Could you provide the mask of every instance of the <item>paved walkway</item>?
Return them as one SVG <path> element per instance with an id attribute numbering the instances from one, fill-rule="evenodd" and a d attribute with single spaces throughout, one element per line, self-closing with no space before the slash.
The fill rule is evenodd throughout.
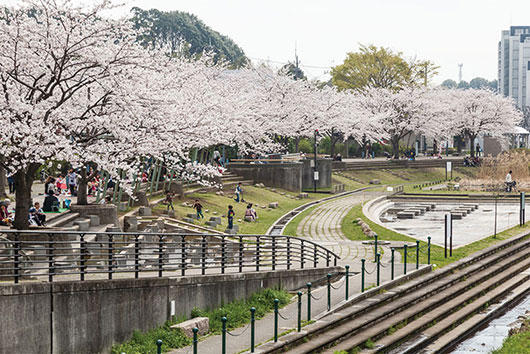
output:
<path id="1" fill-rule="evenodd" d="M 375 260 L 374 245 L 365 244 L 361 241 L 353 241 L 348 239 L 342 231 L 341 225 L 347 213 L 355 206 L 383 194 L 380 192 L 365 192 L 363 193 L 355 194 L 325 203 L 317 207 L 301 221 L 297 229 L 297 235 L 304 237 L 330 249 L 341 258 L 339 265 L 344 265 L 349 264 L 354 271 L 360 271 L 360 260 L 363 258 L 367 260 Z M 391 245 L 381 246 L 378 250 L 382 255 L 382 262 L 389 263 L 391 258 Z M 397 251 L 395 254 L 395 261 L 400 262 L 400 255 Z"/>

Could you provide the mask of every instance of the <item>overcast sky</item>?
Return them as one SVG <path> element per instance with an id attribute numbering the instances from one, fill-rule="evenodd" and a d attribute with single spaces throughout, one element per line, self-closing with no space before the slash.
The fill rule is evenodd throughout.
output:
<path id="1" fill-rule="evenodd" d="M 530 0 L 446 0 L 442 1 L 422 0 L 282 0 L 134 0 L 127 3 L 126 9 L 136 6 L 144 9 L 155 8 L 166 11 L 173 10 L 187 11 L 196 15 L 212 28 L 232 38 L 255 63 L 258 59 L 274 62 L 285 62 L 294 59 L 295 42 L 303 70 L 312 78 L 326 79 L 330 66 L 339 64 L 344 60 L 346 52 L 357 50 L 359 43 L 388 47 L 403 52 L 405 56 L 431 60 L 441 67 L 434 82 L 439 83 L 448 78 L 458 80 L 458 64 L 463 63 L 463 80 L 469 80 L 479 75 L 490 80 L 497 78 L 497 45 L 502 29 L 508 29 L 510 25 L 530 25 Z M 16 0 L 0 0 L 0 3 L 14 3 Z"/>

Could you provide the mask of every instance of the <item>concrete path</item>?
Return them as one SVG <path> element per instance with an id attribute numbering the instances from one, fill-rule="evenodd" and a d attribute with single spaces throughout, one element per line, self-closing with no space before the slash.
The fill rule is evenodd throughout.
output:
<path id="1" fill-rule="evenodd" d="M 381 192 L 365 192 L 347 196 L 342 198 L 325 203 L 317 207 L 299 223 L 297 230 L 297 235 L 315 242 L 325 247 L 330 249 L 342 259 L 338 264 L 343 266 L 347 264 L 351 266 L 353 271 L 360 272 L 360 260 L 363 258 L 369 261 L 375 260 L 374 250 L 374 246 L 369 244 L 363 244 L 362 241 L 353 241 L 348 239 L 342 231 L 341 226 L 344 219 L 348 212 L 355 206 L 378 196 L 383 195 Z M 391 257 L 391 252 L 390 247 L 396 245 L 385 245 L 378 250 L 382 255 L 382 261 L 389 264 Z M 395 263 L 400 262 L 400 256 L 398 252 L 395 253 Z"/>

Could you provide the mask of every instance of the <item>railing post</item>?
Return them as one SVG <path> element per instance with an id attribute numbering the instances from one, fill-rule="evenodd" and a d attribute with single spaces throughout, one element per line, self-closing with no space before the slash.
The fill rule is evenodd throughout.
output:
<path id="1" fill-rule="evenodd" d="M 364 292 L 365 286 L 364 287 L 365 281 L 365 258 L 361 259 L 361 292 Z"/>
<path id="2" fill-rule="evenodd" d="M 420 241 L 418 240 L 416 240 L 416 269 L 419 269 L 419 257 L 420 245 Z"/>
<path id="3" fill-rule="evenodd" d="M 255 307 L 251 307 L 250 311 L 251 313 L 251 353 L 254 353 L 255 349 L 255 311 L 256 311 Z"/>
<path id="4" fill-rule="evenodd" d="M 313 263 L 315 269 L 318 265 L 318 257 L 317 246 L 315 243 L 314 248 L 314 256 L 313 254 L 314 258 Z"/>
<path id="5" fill-rule="evenodd" d="M 287 237 L 287 270 L 290 270 L 291 262 L 291 242 L 290 237 Z"/>
<path id="6" fill-rule="evenodd" d="M 135 278 L 138 278 L 139 276 L 139 254 L 140 250 L 139 235 L 135 235 L 135 249 L 134 253 L 135 271 Z"/>
<path id="7" fill-rule="evenodd" d="M 272 270 L 275 270 L 276 268 L 276 238 L 275 236 L 271 236 L 272 238 Z"/>
<path id="8" fill-rule="evenodd" d="M 374 236 L 374 248 L 375 262 L 377 262 L 378 246 L 378 236 L 376 233 Z"/>
<path id="9" fill-rule="evenodd" d="M 243 237 L 241 236 L 239 236 L 239 272 L 241 273 L 243 270 L 243 256 L 244 250 Z"/>
<path id="10" fill-rule="evenodd" d="M 193 354 L 197 354 L 198 352 L 198 347 L 197 349 L 198 343 L 198 329 L 199 328 L 195 327 L 193 329 Z"/>
<path id="11" fill-rule="evenodd" d="M 221 273 L 223 274 L 225 273 L 226 261 L 226 239 L 224 235 L 222 236 L 221 237 L 222 254 L 221 265 Z"/>
<path id="12" fill-rule="evenodd" d="M 307 284 L 307 321 L 310 321 L 311 319 L 311 289 L 312 285 L 309 281 Z"/>
<path id="13" fill-rule="evenodd" d="M 298 296 L 298 304 L 297 309 L 298 307 L 297 327 L 297 331 L 300 332 L 301 330 L 301 322 L 302 304 L 302 297 L 303 293 L 300 291 L 299 290 L 297 294 Z"/>
<path id="14" fill-rule="evenodd" d="M 278 340 L 278 317 L 279 311 L 278 309 L 279 299 L 274 299 L 274 342 L 277 342 Z"/>
<path id="15" fill-rule="evenodd" d="M 114 246 L 113 235 L 109 235 L 108 238 L 108 279 L 112 279 L 113 273 L 112 275 L 113 269 L 113 250 Z"/>
<path id="16" fill-rule="evenodd" d="M 256 271 L 258 272 L 260 268 L 260 238 L 258 235 L 256 238 Z"/>
<path id="17" fill-rule="evenodd" d="M 186 266 L 186 261 L 187 257 L 186 250 L 186 242 L 185 235 L 182 235 L 181 238 L 181 275 L 184 276 L 185 276 Z"/>
<path id="18" fill-rule="evenodd" d="M 48 268 L 49 266 L 48 272 L 49 278 L 49 282 L 53 282 L 53 276 L 55 272 L 54 259 L 54 247 L 53 238 L 52 234 L 49 234 L 48 253 Z"/>
<path id="19" fill-rule="evenodd" d="M 380 284 L 380 260 L 381 256 L 378 252 L 376 255 L 377 267 L 377 286 L 381 285 Z"/>
<path id="20" fill-rule="evenodd" d="M 222 317 L 222 354 L 226 354 L 226 325 L 227 319 L 226 317 Z"/>
<path id="21" fill-rule="evenodd" d="M 331 307 L 331 278 L 332 276 L 329 272 L 327 275 L 327 310 L 330 311 Z"/>
<path id="22" fill-rule="evenodd" d="M 159 235 L 158 260 L 158 276 L 161 277 L 163 276 L 163 236 L 161 235 Z"/>
<path id="23" fill-rule="evenodd" d="M 347 265 L 345 267 L 345 300 L 348 300 L 349 296 L 349 271 L 350 267 L 351 266 Z"/>
<path id="24" fill-rule="evenodd" d="M 156 161 L 152 164 L 151 175 L 150 188 L 149 193 L 152 197 L 153 192 L 154 182 L 155 181 L 157 168 Z"/>
<path id="25" fill-rule="evenodd" d="M 394 274 L 395 258 L 395 249 L 393 246 L 391 249 L 391 280 L 394 280 Z"/>
<path id="26" fill-rule="evenodd" d="M 20 262 L 19 258 L 21 249 L 19 235 L 17 232 L 15 235 L 14 262 L 14 282 L 16 285 L 19 281 L 19 279 L 21 272 Z"/>
<path id="27" fill-rule="evenodd" d="M 406 276 L 407 272 L 407 247 L 408 247 L 406 243 L 404 246 L 404 273 Z"/>
<path id="28" fill-rule="evenodd" d="M 305 268 L 304 267 L 305 262 L 304 255 L 304 240 L 301 240 L 301 253 L 300 255 L 301 269 Z"/>
<path id="29" fill-rule="evenodd" d="M 206 240 L 206 236 L 203 235 L 202 237 L 201 252 L 201 271 L 202 275 L 205 275 L 206 265 L 206 249 L 207 245 Z"/>
<path id="30" fill-rule="evenodd" d="M 427 264 L 431 264 L 431 236 L 428 236 L 427 239 Z"/>
<path id="31" fill-rule="evenodd" d="M 157 343 L 157 354 L 161 354 L 162 352 L 162 340 L 158 339 L 156 345 Z"/>
<path id="32" fill-rule="evenodd" d="M 329 267 L 330 265 L 330 254 L 329 249 L 326 253 L 326 266 Z"/>
<path id="33" fill-rule="evenodd" d="M 85 272 L 86 268 L 85 263 L 86 247 L 84 238 L 84 234 L 80 234 L 80 280 L 84 282 L 85 276 Z"/>

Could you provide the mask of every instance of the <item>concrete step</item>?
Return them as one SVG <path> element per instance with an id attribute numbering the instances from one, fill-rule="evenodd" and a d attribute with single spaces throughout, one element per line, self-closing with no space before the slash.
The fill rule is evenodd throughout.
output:
<path id="1" fill-rule="evenodd" d="M 45 225 L 48 227 L 61 227 L 73 222 L 73 221 L 79 217 L 79 213 L 76 213 L 68 212 L 56 218 Z"/>
<path id="2" fill-rule="evenodd" d="M 517 262 L 517 256 L 523 254 L 525 258 L 530 256 L 530 241 L 523 241 L 526 235 L 519 235 L 512 239 L 478 252 L 474 255 L 458 261 L 438 271 L 427 274 L 385 293 L 374 296 L 353 306 L 341 308 L 340 314 L 336 314 L 330 318 L 325 318 L 305 327 L 305 332 L 293 334 L 281 342 L 271 345 L 266 344 L 261 353 L 281 352 L 288 346 L 291 353 L 308 353 L 320 351 L 342 341 L 347 340 L 354 334 L 356 339 L 359 333 L 372 327 L 377 323 L 408 309 L 412 305 L 434 296 L 441 291 L 456 286 L 464 280 L 483 271 L 474 284 L 482 279 L 495 275 L 494 271 L 490 271 L 486 269 L 502 263 L 499 267 L 505 268 Z M 451 297 L 460 295 L 451 290 Z M 460 293 L 464 292 L 466 287 L 462 287 Z M 386 331 L 389 327 L 385 327 L 382 331 Z M 332 350 L 339 350 L 337 346 Z M 431 306 L 437 307 L 437 303 Z M 448 297 L 447 301 L 452 298 Z"/>

